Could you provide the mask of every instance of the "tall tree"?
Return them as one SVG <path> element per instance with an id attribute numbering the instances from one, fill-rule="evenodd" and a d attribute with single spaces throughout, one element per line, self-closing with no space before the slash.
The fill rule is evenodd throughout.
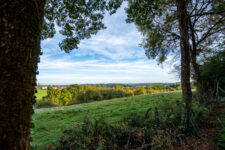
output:
<path id="1" fill-rule="evenodd" d="M 207 97 L 205 97 L 205 93 L 202 86 L 202 80 L 200 74 L 200 65 L 199 61 L 202 57 L 209 56 L 216 52 L 220 51 L 224 49 L 225 37 L 225 1 L 223 0 L 192 0 L 191 2 L 190 0 L 188 7 L 189 29 L 190 42 L 191 46 L 190 50 L 191 58 L 191 62 L 193 67 L 194 73 L 194 79 L 196 80 L 197 84 L 197 91 L 199 98 L 207 100 Z"/>
<path id="2" fill-rule="evenodd" d="M 145 48 L 148 58 L 156 58 L 160 62 L 165 61 L 167 54 L 171 52 L 175 53 L 179 53 L 181 58 L 181 80 L 182 86 L 183 100 L 185 105 L 183 113 L 184 123 L 186 132 L 191 126 L 191 109 L 192 95 L 190 85 L 190 50 L 188 27 L 188 15 L 187 11 L 188 1 L 184 0 L 166 0 L 157 0 L 142 1 L 136 0 L 130 0 L 129 5 L 127 10 L 128 16 L 127 22 L 135 22 L 138 29 L 144 34 L 144 39 L 142 45 Z"/>
<path id="3" fill-rule="evenodd" d="M 128 16 L 127 22 L 134 22 L 137 24 L 138 28 L 144 35 L 144 39 L 142 45 L 146 51 L 146 55 L 150 58 L 157 58 L 158 62 L 162 62 L 166 60 L 167 55 L 172 53 L 176 56 L 180 56 L 180 49 L 179 47 L 180 37 L 178 21 L 176 15 L 176 6 L 174 0 L 159 1 L 151 0 L 147 1 L 135 0 L 129 0 L 129 6 L 127 10 Z M 224 49 L 225 35 L 225 0 L 189 0 L 187 3 L 187 7 L 188 27 L 188 31 L 190 39 L 189 42 L 191 47 L 190 48 L 191 62 L 195 73 L 194 78 L 197 82 L 197 88 L 200 96 L 202 95 L 200 74 L 199 65 L 200 65 L 199 60 L 204 56 L 211 55 L 211 53 L 215 51 L 219 51 Z"/>
<path id="4" fill-rule="evenodd" d="M 34 102 L 34 97 L 36 82 L 37 65 L 39 60 L 40 48 L 40 40 L 43 39 L 54 36 L 55 32 L 55 23 L 61 28 L 60 33 L 66 37 L 59 45 L 62 50 L 68 52 L 75 48 L 78 48 L 79 41 L 85 38 L 89 38 L 98 31 L 105 28 L 102 22 L 103 16 L 106 9 L 110 11 L 111 15 L 120 6 L 121 2 L 120 0 L 112 0 L 108 1 L 100 0 L 56 0 L 58 1 L 50 0 L 1 0 L 0 3 L 0 70 L 0 122 L 0 148 L 10 150 L 24 150 L 29 149 L 30 129 L 32 110 L 32 106 Z"/>
<path id="5" fill-rule="evenodd" d="M 32 107 L 34 100 L 34 94 L 36 82 L 36 75 L 38 58 L 40 51 L 40 47 L 41 33 L 44 16 L 44 7 L 46 0 L 19 0 L 15 1 L 7 0 L 1 0 L 0 3 L 0 70 L 0 86 L 1 84 L 0 93 L 0 149 L 11 150 L 24 150 L 29 149 L 30 129 L 32 111 Z"/>
<path id="6" fill-rule="evenodd" d="M 128 0 L 129 4 L 127 10 L 127 22 L 129 23 L 134 22 L 139 30 L 143 35 L 143 42 L 141 45 L 145 48 L 146 56 L 149 58 L 157 59 L 160 63 L 165 61 L 168 54 L 173 54 L 176 58 L 181 56 L 181 82 L 183 82 L 182 75 L 184 71 L 182 68 L 186 68 L 187 74 L 187 78 L 189 78 L 189 70 L 188 62 L 191 62 L 194 72 L 195 72 L 194 77 L 197 82 L 198 91 L 202 94 L 201 85 L 200 73 L 198 60 L 205 55 L 209 55 L 213 51 L 218 51 L 223 49 L 225 40 L 224 35 L 225 27 L 224 29 L 225 19 L 225 0 L 186 0 L 181 2 L 173 0 L 150 0 L 146 1 L 138 0 Z M 186 67 L 182 63 L 182 57 L 187 58 Z M 181 12 L 180 6 L 183 8 L 185 12 Z M 186 37 L 186 43 L 184 40 L 184 32 Z M 188 47 L 189 52 L 183 50 Z M 186 86 L 182 88 L 190 88 Z M 180 19 L 186 19 L 181 21 Z"/>
<path id="7" fill-rule="evenodd" d="M 191 123 L 191 111 L 192 99 L 192 95 L 190 81 L 190 48 L 188 30 L 188 14 L 187 12 L 188 0 L 176 0 L 177 12 L 177 18 L 179 22 L 180 36 L 180 43 L 181 63 L 181 77 L 182 93 L 184 104 L 184 117 L 183 115 L 184 121 L 185 131 L 187 132 L 191 131 L 192 126 Z"/>

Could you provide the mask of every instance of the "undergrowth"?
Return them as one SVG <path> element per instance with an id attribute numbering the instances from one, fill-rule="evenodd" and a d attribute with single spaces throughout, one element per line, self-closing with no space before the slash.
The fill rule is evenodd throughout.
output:
<path id="1" fill-rule="evenodd" d="M 138 149 L 146 149 L 159 150 L 172 149 L 172 148 L 180 145 L 185 138 L 185 134 L 183 132 L 183 126 L 181 123 L 182 105 L 181 101 L 175 101 L 171 102 L 166 100 L 166 98 L 162 98 L 163 103 L 159 101 L 158 107 L 153 107 L 149 108 L 145 114 L 140 115 L 134 113 L 125 118 L 121 123 L 117 124 L 111 124 L 107 123 L 103 120 L 99 120 L 91 121 L 87 119 L 81 124 L 74 123 L 72 127 L 64 131 L 63 135 L 56 143 L 52 145 L 48 145 L 47 149 L 56 150 L 70 150 L 74 149 L 79 150 L 85 149 L 92 150 L 98 149 L 99 150 L 109 149 L 107 150 Z M 193 118 L 194 124 L 201 124 L 205 119 L 208 109 L 202 107 L 195 101 L 193 108 Z"/>
<path id="2" fill-rule="evenodd" d="M 219 120 L 223 126 L 223 128 L 220 132 L 216 138 L 216 140 L 219 146 L 223 148 L 225 148 L 225 111 L 222 111 L 224 112 L 220 115 L 222 116 L 220 120 Z"/>

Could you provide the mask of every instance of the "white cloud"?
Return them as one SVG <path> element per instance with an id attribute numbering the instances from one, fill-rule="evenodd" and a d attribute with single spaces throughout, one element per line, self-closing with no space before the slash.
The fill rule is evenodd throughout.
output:
<path id="1" fill-rule="evenodd" d="M 68 61 L 64 58 L 54 60 L 54 61 L 50 60 L 49 61 L 47 57 L 39 64 L 39 68 L 41 68 L 40 74 L 37 79 L 43 83 L 65 84 L 76 83 L 108 83 L 117 82 L 126 83 L 131 82 L 129 83 L 140 82 L 174 82 L 173 76 L 168 74 L 171 68 L 166 67 L 162 68 L 151 61 L 148 60 L 128 61 L 109 62 L 100 60 L 76 61 Z M 47 80 L 52 79 L 49 81 Z"/>
<path id="2" fill-rule="evenodd" d="M 78 50 L 74 50 L 70 55 L 66 54 L 59 49 L 58 44 L 64 37 L 58 34 L 52 39 L 43 40 L 41 44 L 44 54 L 41 58 L 41 62 L 39 66 L 40 75 L 38 75 L 38 82 L 45 84 L 60 84 L 83 83 L 120 83 L 155 82 L 173 82 L 177 80 L 172 75 L 168 75 L 171 69 L 170 65 L 165 64 L 163 69 L 153 61 L 147 60 L 143 49 L 138 46 L 141 42 L 141 35 L 133 24 L 126 24 L 125 21 L 126 15 L 124 12 L 124 6 L 114 15 L 110 16 L 106 15 L 104 22 L 108 28 L 101 31 L 96 35 L 89 39 L 81 41 Z"/>

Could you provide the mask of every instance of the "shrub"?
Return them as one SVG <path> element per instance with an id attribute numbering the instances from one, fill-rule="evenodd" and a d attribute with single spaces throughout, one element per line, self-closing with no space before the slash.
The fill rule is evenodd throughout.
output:
<path id="1" fill-rule="evenodd" d="M 225 112 L 224 110 L 221 114 L 220 121 L 223 126 L 223 128 L 220 132 L 216 138 L 216 140 L 219 146 L 223 148 L 225 148 Z"/>
<path id="2" fill-rule="evenodd" d="M 153 90 L 147 91 L 145 86 L 141 87 L 124 87 L 120 85 L 118 85 L 114 88 L 115 87 L 94 86 L 90 86 L 86 85 L 82 86 L 78 85 L 71 85 L 66 88 L 61 90 L 62 89 L 56 89 L 51 86 L 49 86 L 47 92 L 47 96 L 43 97 L 44 102 L 45 101 L 49 101 L 54 104 L 57 105 L 68 105 L 81 103 L 85 103 L 95 101 L 105 100 L 115 98 L 125 97 L 137 95 L 146 94 L 149 92 L 151 93 L 162 92 L 168 91 L 170 89 L 171 91 L 171 87 L 167 86 L 163 86 L 157 85 L 149 87 L 149 88 Z"/>
<path id="3" fill-rule="evenodd" d="M 82 125 L 78 124 L 75 124 L 72 129 L 68 129 L 64 131 L 64 136 L 59 139 L 58 143 L 51 149 L 61 149 L 65 150 L 76 149 L 88 149 L 92 150 L 99 149 L 116 149 L 120 147 L 125 147 L 127 141 L 129 136 L 129 133 L 130 129 L 125 126 L 121 125 L 120 126 L 116 125 L 113 126 L 105 123 L 104 121 L 98 121 L 94 122 L 94 123 L 88 120 L 85 120 Z"/>
<path id="4" fill-rule="evenodd" d="M 218 136 L 217 135 L 216 140 L 218 144 L 220 147 L 225 148 L 225 128 L 223 128 L 220 132 Z"/>
<path id="5" fill-rule="evenodd" d="M 54 150 L 87 149 L 109 149 L 107 150 L 116 149 L 153 149 L 157 150 L 172 149 L 178 146 L 182 143 L 185 138 L 185 134 L 183 132 L 183 127 L 181 123 L 182 109 L 182 101 L 168 101 L 165 97 L 161 96 L 158 100 L 154 101 L 158 107 L 149 108 L 145 114 L 131 114 L 123 120 L 117 124 L 111 124 L 107 123 L 102 120 L 95 121 L 93 122 L 87 119 L 81 124 L 75 124 L 70 128 L 64 131 L 63 136 L 50 148 Z M 208 110 L 203 107 L 197 102 L 193 102 L 193 110 L 194 124 L 203 122 L 207 115 Z M 223 142 L 223 134 L 218 139 Z"/>
<path id="6" fill-rule="evenodd" d="M 76 149 L 88 149 L 92 150 L 99 149 L 119 149 L 152 149 L 163 150 L 173 145 L 176 145 L 181 137 L 182 130 L 178 128 L 180 121 L 180 113 L 174 113 L 174 108 L 172 107 L 166 111 L 159 110 L 156 108 L 151 108 L 143 115 L 132 114 L 126 118 L 118 124 L 109 124 L 101 120 L 93 122 L 89 120 L 85 120 L 82 124 L 74 124 L 71 128 L 64 131 L 64 134 L 51 149 L 56 150 L 61 149 L 65 150 Z"/>
<path id="7" fill-rule="evenodd" d="M 193 117 L 193 122 L 195 122 L 197 124 L 204 124 L 204 122 L 208 119 L 208 115 L 210 111 L 209 110 L 207 107 L 205 107 L 198 102 L 197 101 L 193 101 L 192 107 L 193 109 L 193 115 L 192 119 Z"/>

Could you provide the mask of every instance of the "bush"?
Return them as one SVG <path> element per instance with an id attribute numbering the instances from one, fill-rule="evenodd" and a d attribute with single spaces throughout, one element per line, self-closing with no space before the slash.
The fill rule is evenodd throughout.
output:
<path id="1" fill-rule="evenodd" d="M 204 90 L 203 96 L 209 100 L 214 98 L 223 97 L 225 96 L 225 76 L 224 78 L 225 70 L 225 51 L 222 51 L 215 54 L 216 55 L 207 58 L 200 67 L 201 75 L 200 73 L 201 79 L 201 86 L 203 92 Z"/>
<path id="2" fill-rule="evenodd" d="M 116 149 L 153 149 L 157 150 L 172 149 L 178 146 L 182 143 L 185 138 L 185 134 L 183 132 L 183 127 L 181 123 L 182 109 L 182 102 L 178 101 L 169 101 L 165 99 L 166 98 L 162 96 L 158 98 L 161 99 L 156 101 L 158 107 L 150 108 L 147 110 L 145 114 L 132 114 L 126 118 L 118 124 L 111 124 L 107 123 L 102 120 L 95 121 L 93 122 L 87 119 L 81 124 L 75 124 L 69 129 L 65 130 L 63 135 L 50 149 L 56 150 L 85 149 L 93 150 L 96 149 L 109 149 L 107 150 Z M 193 110 L 194 124 L 203 122 L 207 115 L 208 110 L 201 106 L 197 102 L 193 102 Z M 219 139 L 221 140 L 225 136 L 221 136 Z"/>
<path id="3" fill-rule="evenodd" d="M 51 148 L 54 149 L 61 149 L 65 150 L 78 149 L 88 149 L 92 150 L 101 149 L 116 149 L 120 147 L 125 147 L 127 141 L 129 136 L 129 133 L 130 129 L 123 125 L 117 126 L 116 125 L 112 126 L 108 124 L 107 124 L 103 121 L 98 121 L 94 122 L 94 123 L 88 120 L 85 120 L 82 125 L 76 124 L 74 125 L 72 129 L 68 129 L 64 131 L 64 136 L 60 138 L 60 139 L 56 145 Z"/>
<path id="4" fill-rule="evenodd" d="M 223 148 L 225 148 L 225 112 L 224 110 L 221 114 L 220 121 L 223 126 L 223 128 L 220 132 L 218 136 L 217 135 L 216 140 L 219 146 Z"/>
<path id="5" fill-rule="evenodd" d="M 223 128 L 220 132 L 218 136 L 216 138 L 217 142 L 220 147 L 225 148 L 225 128 Z"/>
<path id="6" fill-rule="evenodd" d="M 171 87 L 158 85 L 149 87 L 152 91 L 147 91 L 145 86 L 141 87 L 125 87 L 118 85 L 115 87 L 107 87 L 101 86 L 103 87 L 97 86 L 90 86 L 86 85 L 82 86 L 78 85 L 71 85 L 66 88 L 61 90 L 62 89 L 56 89 L 51 86 L 49 86 L 47 92 L 47 96 L 43 97 L 44 102 L 45 101 L 49 101 L 53 104 L 58 105 L 68 105 L 82 103 L 86 103 L 94 101 L 106 100 L 108 99 L 125 97 L 137 95 L 146 94 L 149 92 L 152 93 L 160 92 L 164 92 L 172 89 Z"/>
<path id="7" fill-rule="evenodd" d="M 166 111 L 159 110 L 156 108 L 150 109 L 143 115 L 132 114 L 126 118 L 118 124 L 114 124 L 112 125 L 100 120 L 93 122 L 89 120 L 85 120 L 82 124 L 74 124 L 73 127 L 64 131 L 64 135 L 53 145 L 51 149 L 55 150 L 64 149 L 62 150 L 79 149 L 87 149 L 91 150 L 100 149 L 119 149 L 151 149 L 164 150 L 173 145 L 177 145 L 178 141 L 182 138 L 182 129 L 178 127 L 180 122 L 181 114 L 179 113 L 174 113 L 174 107 L 172 107 Z M 166 105 L 169 103 L 165 103 Z M 179 105 L 176 106 L 180 107 Z"/>
<path id="8" fill-rule="evenodd" d="M 105 149 L 112 150 L 116 149 L 120 150 L 125 149 L 153 149 L 162 150 L 166 149 L 173 144 L 175 145 L 177 141 L 177 132 L 173 129 L 168 128 L 166 129 L 161 126 L 154 125 L 157 124 L 154 119 L 147 119 L 142 116 L 133 115 L 126 119 L 126 121 L 118 125 L 112 125 L 108 124 L 101 120 L 99 121 L 91 122 L 90 120 L 86 120 L 81 124 L 76 124 L 70 129 L 65 130 L 62 137 L 57 141 L 58 142 L 49 149 L 54 150 L 58 150 L 62 149 L 65 150 L 78 149 L 76 150 L 87 149 L 91 150 L 100 149 Z"/>
<path id="9" fill-rule="evenodd" d="M 192 119 L 193 117 L 193 122 L 197 124 L 204 124 L 207 119 L 208 119 L 208 115 L 210 112 L 210 110 L 206 107 L 205 107 L 198 102 L 197 101 L 193 101 L 192 107 L 193 109 L 193 115 Z"/>

